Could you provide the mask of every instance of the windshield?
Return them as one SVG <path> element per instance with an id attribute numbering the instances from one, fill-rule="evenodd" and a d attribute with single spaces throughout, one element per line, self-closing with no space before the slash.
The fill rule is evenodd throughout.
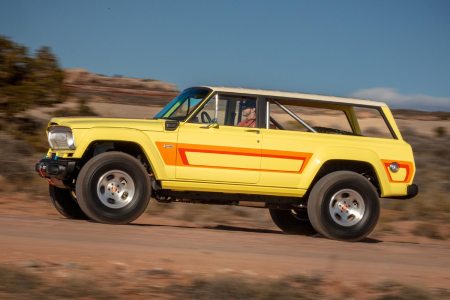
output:
<path id="1" fill-rule="evenodd" d="M 210 92 L 210 90 L 206 88 L 190 88 L 185 90 L 164 107 L 163 109 L 154 116 L 154 119 L 168 119 L 177 120 L 181 121 L 185 119 Z"/>

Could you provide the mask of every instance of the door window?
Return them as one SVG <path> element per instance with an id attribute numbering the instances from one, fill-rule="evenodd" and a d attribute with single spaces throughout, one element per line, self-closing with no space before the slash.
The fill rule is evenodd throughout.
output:
<path id="1" fill-rule="evenodd" d="M 256 115 L 256 98 L 252 97 L 219 94 L 211 98 L 193 118 L 188 122 L 195 123 L 200 123 L 209 124 L 214 122 L 220 125 L 246 127 L 256 127 L 257 122 Z"/>

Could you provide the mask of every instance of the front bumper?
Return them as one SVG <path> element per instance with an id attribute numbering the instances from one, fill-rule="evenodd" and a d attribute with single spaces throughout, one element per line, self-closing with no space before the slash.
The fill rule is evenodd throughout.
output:
<path id="1" fill-rule="evenodd" d="M 76 161 L 72 160 L 55 159 L 49 158 L 44 158 L 38 162 L 35 166 L 36 172 L 43 178 L 49 179 L 50 184 L 62 187 L 70 187 L 72 184 L 76 169 Z"/>
<path id="2" fill-rule="evenodd" d="M 412 185 L 408 185 L 407 190 L 407 195 L 401 196 L 390 196 L 387 198 L 398 199 L 410 199 L 414 197 L 418 194 L 419 190 L 418 186 L 415 184 L 410 184 Z"/>

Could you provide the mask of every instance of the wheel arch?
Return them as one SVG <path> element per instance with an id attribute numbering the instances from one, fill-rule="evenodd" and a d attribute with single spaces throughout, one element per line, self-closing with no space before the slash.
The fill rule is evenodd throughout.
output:
<path id="1" fill-rule="evenodd" d="M 82 131 L 75 137 L 77 142 L 73 158 L 79 159 L 81 167 L 91 158 L 96 154 L 108 151 L 119 151 L 127 153 L 131 155 L 141 155 L 157 179 L 167 177 L 163 162 L 154 140 L 161 136 L 161 132 L 154 131 L 144 132 L 142 130 L 131 128 L 104 128 L 96 127 L 88 130 Z"/>
<path id="2" fill-rule="evenodd" d="M 357 173 L 362 175 L 367 178 L 370 183 L 374 186 L 379 196 L 382 194 L 382 186 L 379 178 L 375 168 L 372 164 L 364 161 L 351 160 L 339 159 L 332 159 L 325 162 L 320 168 L 313 179 L 305 196 L 308 196 L 315 184 L 322 178 L 326 175 L 338 171 L 349 171 Z"/>
<path id="3" fill-rule="evenodd" d="M 81 165 L 83 165 L 93 157 L 104 152 L 115 151 L 126 153 L 138 159 L 142 163 L 149 174 L 151 174 L 155 172 L 151 161 L 144 150 L 140 144 L 136 142 L 117 140 L 95 140 L 90 143 L 87 147 L 81 159 Z"/>

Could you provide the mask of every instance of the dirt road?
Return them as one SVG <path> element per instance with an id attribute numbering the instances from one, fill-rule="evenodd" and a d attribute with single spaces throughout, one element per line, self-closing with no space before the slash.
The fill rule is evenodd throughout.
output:
<path id="1" fill-rule="evenodd" d="M 12 210 L 1 210 L 0 215 L 0 263 L 15 264 L 37 261 L 53 264 L 63 264 L 72 263 L 89 266 L 93 271 L 104 272 L 119 268 L 128 271 L 149 269 L 160 270 L 189 274 L 215 274 L 228 273 L 269 278 L 276 278 L 292 274 L 316 274 L 356 284 L 360 284 L 391 280 L 437 288 L 448 288 L 450 284 L 450 243 L 443 241 L 431 241 L 423 243 L 401 242 L 395 236 L 384 239 L 369 239 L 359 243 L 348 243 L 329 240 L 318 237 L 313 237 L 286 235 L 271 229 L 253 229 L 249 227 L 216 226 L 210 228 L 184 225 L 181 221 L 156 218 L 146 215 L 130 225 L 117 226 L 81 221 L 64 219 L 52 211 L 41 210 L 31 211 L 18 209 Z"/>

